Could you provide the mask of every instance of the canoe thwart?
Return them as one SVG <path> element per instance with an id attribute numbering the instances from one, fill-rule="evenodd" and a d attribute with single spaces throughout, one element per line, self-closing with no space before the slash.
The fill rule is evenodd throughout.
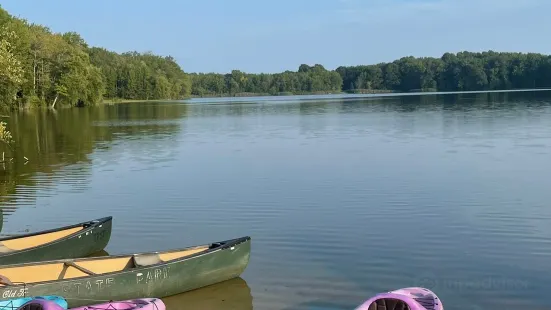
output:
<path id="1" fill-rule="evenodd" d="M 77 269 L 81 271 L 90 275 L 97 275 L 97 274 L 83 267 L 78 265 L 71 261 L 67 261 L 63 263 L 65 266 L 69 266 Z"/>

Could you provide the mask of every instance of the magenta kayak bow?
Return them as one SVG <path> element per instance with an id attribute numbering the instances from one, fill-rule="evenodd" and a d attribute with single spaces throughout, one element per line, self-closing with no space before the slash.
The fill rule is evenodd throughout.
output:
<path id="1" fill-rule="evenodd" d="M 105 303 L 80 307 L 76 308 L 71 308 L 71 310 L 131 310 L 135 309 L 146 310 L 166 310 L 165 304 L 161 300 L 157 298 L 145 298 L 141 299 L 136 299 L 130 300 L 116 301 Z"/>
<path id="2" fill-rule="evenodd" d="M 159 298 L 144 298 L 142 299 L 138 299 L 118 301 L 114 301 L 105 303 L 86 306 L 75 308 L 71 308 L 71 310 L 132 310 L 136 309 L 145 310 L 166 310 L 165 304 Z M 21 306 L 18 310 L 66 310 L 53 301 L 44 299 L 34 299 Z"/>
<path id="3" fill-rule="evenodd" d="M 425 288 L 417 287 L 411 287 L 378 294 L 364 302 L 363 304 L 356 308 L 356 310 L 377 310 L 381 309 L 390 310 L 444 310 L 442 303 L 435 293 Z"/>

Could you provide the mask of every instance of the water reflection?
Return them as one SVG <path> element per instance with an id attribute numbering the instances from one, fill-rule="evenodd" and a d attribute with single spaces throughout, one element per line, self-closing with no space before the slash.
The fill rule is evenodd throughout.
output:
<path id="1" fill-rule="evenodd" d="M 160 250 L 221 240 L 235 236 L 250 235 L 257 240 L 245 277 L 253 292 L 246 288 L 235 308 L 252 308 L 251 293 L 258 309 L 350 309 L 372 295 L 390 289 L 414 285 L 427 285 L 426 279 L 437 281 L 436 291 L 451 309 L 461 309 L 466 301 L 491 308 L 501 308 L 507 295 L 519 305 L 545 305 L 544 292 L 548 290 L 549 244 L 551 240 L 548 181 L 551 172 L 548 164 L 551 136 L 551 109 L 549 93 L 540 92 L 353 98 L 287 101 L 283 98 L 251 104 L 210 105 L 171 103 L 146 103 L 61 110 L 55 115 L 45 110 L 16 114 L 9 121 L 19 146 L 16 151 L 30 158 L 28 165 L 17 162 L 0 171 L 1 203 L 7 219 L 2 230 L 14 233 L 31 224 L 34 231 L 112 214 L 116 219 L 108 251 L 117 254 Z M 222 307 L 241 292 L 223 295 L 237 288 L 222 284 L 216 292 L 212 287 L 179 296 L 203 308 L 209 306 L 209 291 L 217 297 L 215 307 Z M 528 289 L 506 286 L 509 280 L 528 283 Z M 171 296 L 169 309 L 188 303 Z M 504 280 L 486 289 L 487 279 Z"/>
<path id="2" fill-rule="evenodd" d="M 4 152 L 14 160 L 0 166 L 0 207 L 7 218 L 20 206 L 33 206 L 38 195 L 50 195 L 53 188 L 60 188 L 60 192 L 74 193 L 88 190 L 93 160 L 92 154 L 95 150 L 111 151 L 115 142 L 123 140 L 137 141 L 135 145 L 127 144 L 125 152 L 131 151 L 127 147 L 148 147 L 153 150 L 169 150 L 173 144 L 169 142 L 182 130 L 182 118 L 186 117 L 187 105 L 169 103 L 157 103 L 153 104 L 137 104 L 89 107 L 77 109 L 43 110 L 25 110 L 12 112 L 6 120 L 13 135 L 13 150 L 0 144 L 0 152 Z M 154 152 L 156 156 L 150 160 L 158 160 L 171 155 L 161 152 Z M 113 157 L 115 163 L 120 158 Z"/>
<path id="3" fill-rule="evenodd" d="M 284 98 L 273 101 L 266 101 L 260 98 L 246 103 L 240 102 L 222 105 L 200 104 L 189 105 L 189 117 L 198 117 L 238 116 L 255 114 L 262 115 L 318 115 L 336 112 L 337 113 L 396 112 L 409 113 L 417 111 L 469 111 L 511 109 L 542 108 L 549 105 L 549 92 L 534 91 L 534 92 L 490 93 L 446 94 L 395 96 L 371 97 L 364 98 L 348 97 L 338 97 L 322 100 L 293 100 L 293 98 Z"/>
<path id="4" fill-rule="evenodd" d="M 236 278 L 227 281 L 185 293 L 168 297 L 162 299 L 165 304 L 167 309 L 176 310 L 200 309 L 203 310 L 221 310 L 234 309 L 242 310 L 253 309 L 253 305 L 251 291 L 246 281 L 241 278 Z"/>

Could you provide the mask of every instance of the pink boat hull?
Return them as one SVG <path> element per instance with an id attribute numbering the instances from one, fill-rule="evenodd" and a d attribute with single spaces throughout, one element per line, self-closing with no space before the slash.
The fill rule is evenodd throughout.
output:
<path id="1" fill-rule="evenodd" d="M 130 310 L 134 309 L 147 310 L 166 310 L 165 304 L 163 303 L 161 299 L 155 298 L 144 298 L 142 299 L 137 299 L 118 301 L 109 302 L 105 303 L 86 306 L 75 308 L 71 308 L 71 310 Z"/>

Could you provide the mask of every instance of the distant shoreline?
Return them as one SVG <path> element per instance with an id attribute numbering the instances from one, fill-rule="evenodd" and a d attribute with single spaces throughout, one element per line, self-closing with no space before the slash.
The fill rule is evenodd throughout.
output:
<path id="1" fill-rule="evenodd" d="M 228 94 L 224 94 L 212 96 L 190 96 L 190 99 L 238 98 L 257 97 L 274 97 L 297 96 L 335 95 L 356 95 L 360 96 L 366 95 L 370 95 L 370 97 L 385 96 L 419 95 L 446 94 L 458 94 L 481 93 L 490 93 L 513 92 L 543 91 L 551 91 L 551 88 L 537 88 L 533 89 L 515 89 L 493 90 L 465 91 L 414 91 L 408 92 L 386 91 L 362 92 L 329 92 L 307 93 L 277 94 L 276 95 L 257 93 L 249 93 L 246 95 L 235 95 L 231 96 Z"/>
<path id="2" fill-rule="evenodd" d="M 120 104 L 143 102 L 147 102 L 164 101 L 171 101 L 171 100 L 151 99 L 123 99 L 115 98 L 111 98 L 109 99 L 104 99 L 99 103 L 100 105 L 105 104 L 105 105 Z"/>
<path id="3" fill-rule="evenodd" d="M 372 97 L 403 96 L 426 95 L 440 95 L 463 94 L 494 93 L 521 92 L 544 91 L 551 91 L 551 88 L 541 88 L 537 89 L 517 89 L 495 90 L 467 91 L 459 91 L 439 92 L 431 91 L 409 92 L 391 92 L 393 91 L 367 93 L 333 92 L 304 93 L 296 94 L 279 94 L 275 95 L 265 94 L 248 93 L 245 95 L 239 95 L 229 96 L 228 94 L 215 96 L 206 96 L 202 97 L 198 96 L 190 96 L 190 98 L 182 99 L 151 99 L 147 100 L 133 99 L 105 99 L 100 103 L 109 105 L 116 104 L 122 104 L 146 102 L 185 102 L 190 100 L 194 100 L 225 99 L 229 99 L 228 103 L 231 101 L 235 102 L 241 99 L 254 98 L 272 98 L 297 96 L 308 97 L 321 96 L 342 95 L 348 97 L 355 97 L 359 98 L 366 97 L 374 98 Z"/>
<path id="4" fill-rule="evenodd" d="M 312 95 L 327 95 L 350 94 L 371 94 L 392 93 L 396 93 L 396 91 L 388 90 L 357 90 L 353 91 L 328 91 L 306 92 L 281 92 L 276 94 L 262 93 L 248 93 L 246 92 L 233 94 L 227 93 L 223 93 L 219 94 L 202 96 L 196 95 L 191 95 L 190 98 L 222 98 L 229 97 L 227 98 L 238 97 L 270 97 L 289 96 Z"/>

